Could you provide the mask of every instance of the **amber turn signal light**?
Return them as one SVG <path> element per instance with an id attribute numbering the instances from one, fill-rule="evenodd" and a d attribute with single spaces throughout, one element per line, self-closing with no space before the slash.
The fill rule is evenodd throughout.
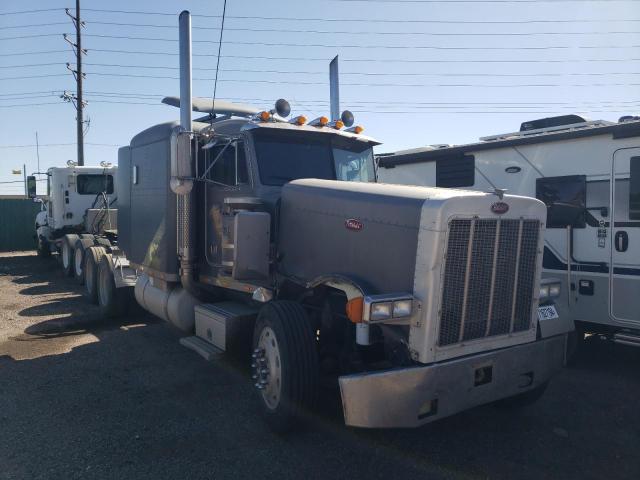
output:
<path id="1" fill-rule="evenodd" d="M 348 301 L 346 305 L 346 310 L 347 316 L 352 323 L 361 323 L 363 320 L 363 313 L 364 301 L 363 297 L 357 297 Z"/>

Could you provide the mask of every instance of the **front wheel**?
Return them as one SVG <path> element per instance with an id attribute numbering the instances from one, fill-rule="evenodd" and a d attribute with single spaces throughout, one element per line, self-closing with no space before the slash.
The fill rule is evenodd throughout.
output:
<path id="1" fill-rule="evenodd" d="M 312 325 L 304 309 L 299 303 L 288 301 L 274 301 L 265 305 L 259 313 L 254 330 L 252 364 L 253 377 L 265 420 L 274 431 L 281 432 L 288 431 L 300 421 L 305 412 L 314 408 L 318 394 L 318 359 L 316 339 Z"/>
<path id="2" fill-rule="evenodd" d="M 41 239 L 37 239 L 37 253 L 38 257 L 43 258 L 48 258 L 51 256 L 51 252 L 50 248 L 49 243 Z"/>

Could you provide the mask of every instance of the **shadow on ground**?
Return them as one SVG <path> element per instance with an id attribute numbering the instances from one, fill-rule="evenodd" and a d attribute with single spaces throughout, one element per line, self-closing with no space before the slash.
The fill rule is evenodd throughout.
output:
<path id="1" fill-rule="evenodd" d="M 519 411 L 503 411 L 490 406 L 481 407 L 415 430 L 348 430 L 332 408 L 324 408 L 307 429 L 288 436 L 272 435 L 256 413 L 255 394 L 244 369 L 226 360 L 210 364 L 178 344 L 176 330 L 145 315 L 131 316 L 117 322 L 99 323 L 90 316 L 83 317 L 60 302 L 49 307 L 71 315 L 61 323 L 46 319 L 30 325 L 24 333 L 43 342 L 79 331 L 93 333 L 99 341 L 74 348 L 68 353 L 21 361 L 0 356 L 0 455 L 3 478 L 243 478 L 247 477 L 311 479 L 316 478 L 565 478 L 640 478 L 640 466 L 637 449 L 640 439 L 640 416 L 636 415 L 640 388 L 637 371 L 640 351 L 590 338 L 577 358 L 577 366 L 563 370 L 537 404 Z M 43 312 L 33 307 L 24 314 Z"/>

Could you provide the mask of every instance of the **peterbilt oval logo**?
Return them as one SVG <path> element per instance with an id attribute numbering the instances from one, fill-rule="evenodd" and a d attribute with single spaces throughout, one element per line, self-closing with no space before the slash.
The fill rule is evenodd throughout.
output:
<path id="1" fill-rule="evenodd" d="M 345 220 L 345 227 L 350 230 L 359 231 L 363 229 L 363 223 L 356 219 L 349 219 Z"/>
<path id="2" fill-rule="evenodd" d="M 503 202 L 496 202 L 491 205 L 491 211 L 496 214 L 503 214 L 509 211 L 509 206 L 507 203 Z"/>

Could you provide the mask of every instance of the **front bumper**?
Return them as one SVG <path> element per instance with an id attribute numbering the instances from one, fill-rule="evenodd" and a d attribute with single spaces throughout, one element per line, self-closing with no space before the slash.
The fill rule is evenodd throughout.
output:
<path id="1" fill-rule="evenodd" d="M 547 381 L 563 367 L 566 335 L 558 335 L 530 343 L 424 366 L 345 376 L 339 378 L 345 421 L 350 426 L 375 428 L 416 427 L 470 408 L 531 390 Z"/>

